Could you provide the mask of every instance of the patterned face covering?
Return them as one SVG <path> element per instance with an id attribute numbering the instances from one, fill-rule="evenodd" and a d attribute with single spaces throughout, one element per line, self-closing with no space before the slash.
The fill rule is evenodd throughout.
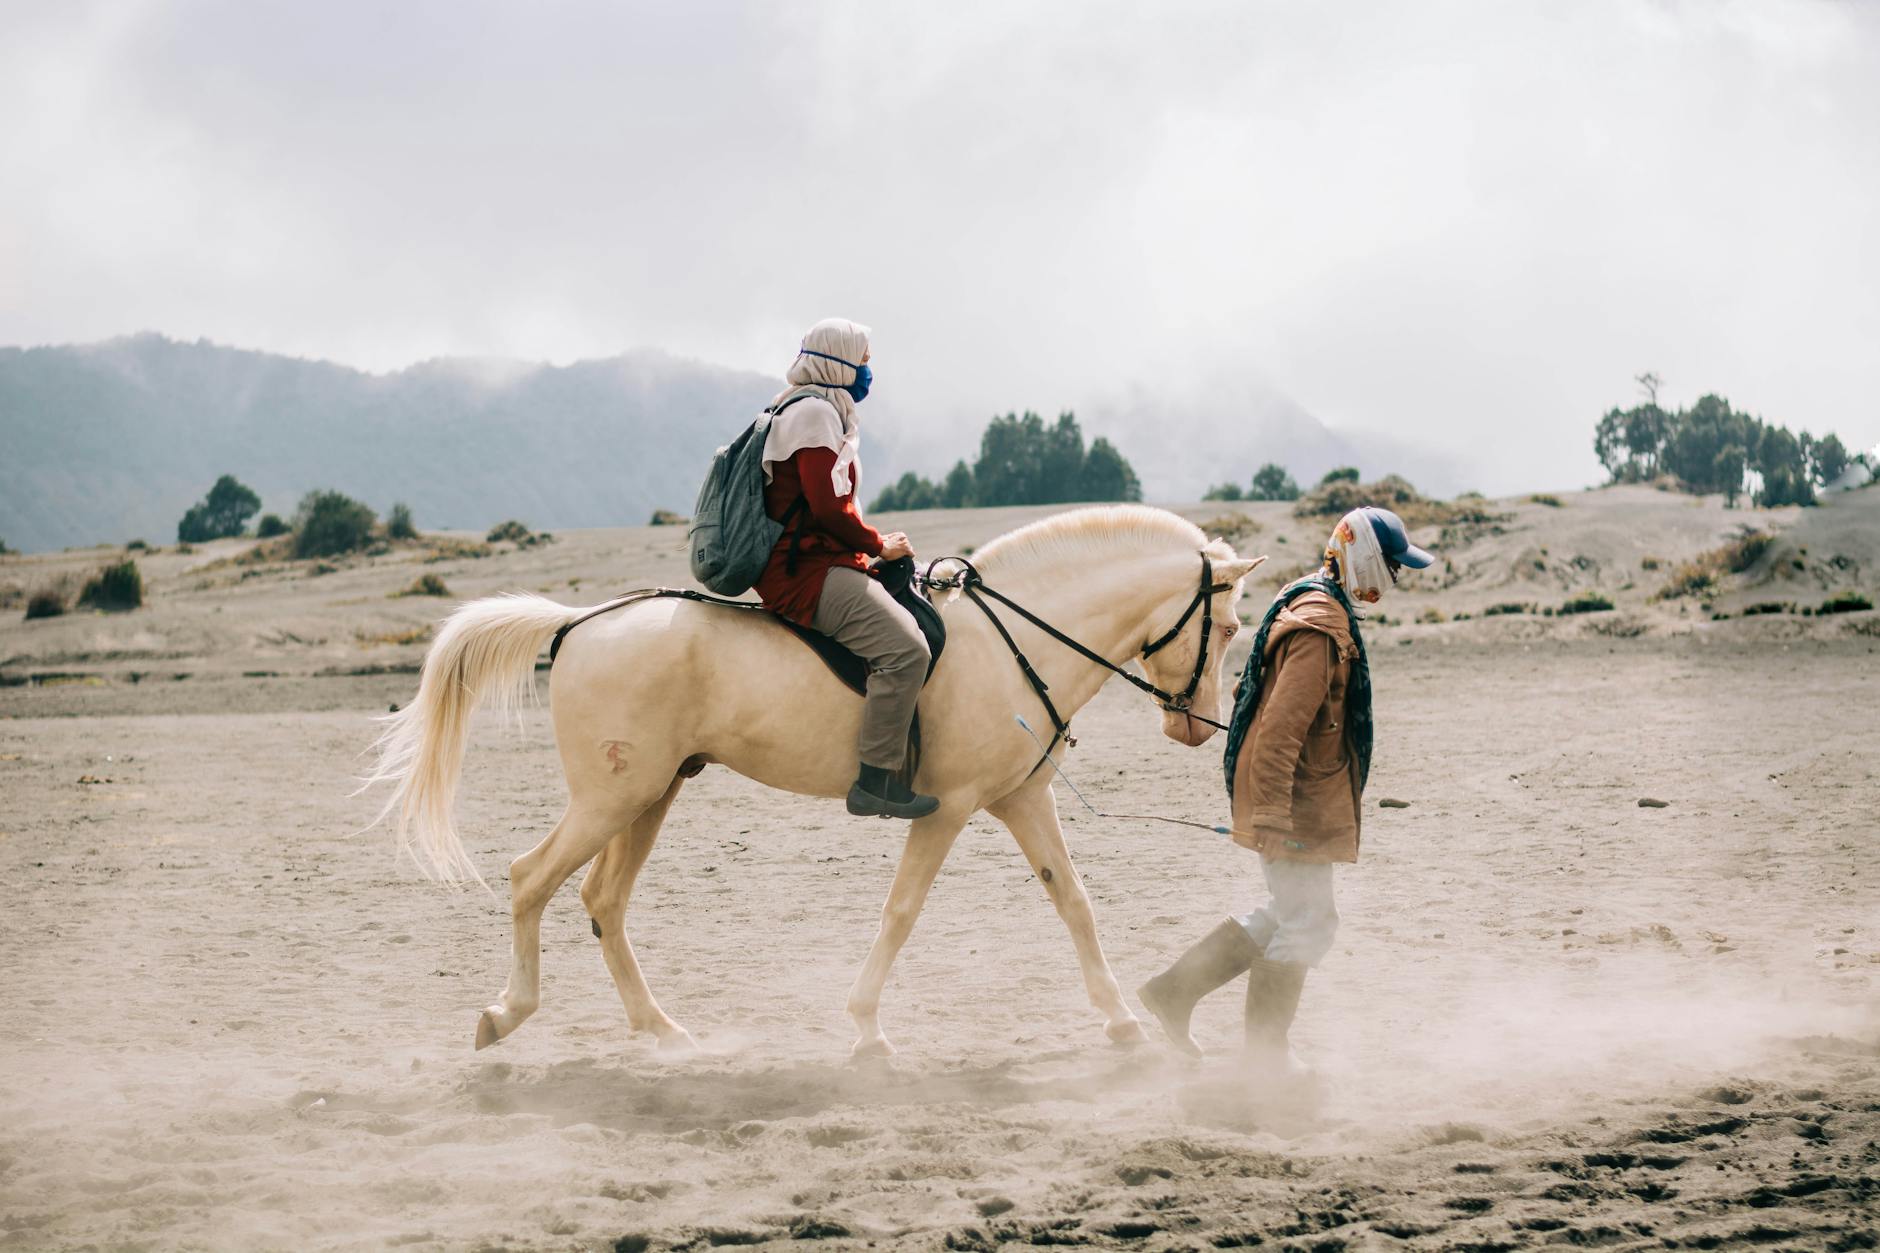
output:
<path id="1" fill-rule="evenodd" d="M 1349 513 L 1339 521 L 1327 542 L 1325 557 L 1327 566 L 1336 570 L 1340 582 L 1351 599 L 1367 604 L 1378 604 L 1384 592 L 1396 582 L 1389 561 L 1384 555 L 1374 528 L 1364 508 Z"/>

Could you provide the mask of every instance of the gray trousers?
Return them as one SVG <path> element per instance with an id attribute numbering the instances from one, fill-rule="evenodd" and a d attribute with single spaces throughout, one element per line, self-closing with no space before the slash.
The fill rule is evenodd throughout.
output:
<path id="1" fill-rule="evenodd" d="M 861 763 L 896 771 L 904 765 L 909 729 L 930 660 L 930 649 L 913 616 L 893 599 L 877 580 L 855 569 L 836 568 L 829 571 L 810 625 L 865 659 L 870 667 L 859 744 Z"/>

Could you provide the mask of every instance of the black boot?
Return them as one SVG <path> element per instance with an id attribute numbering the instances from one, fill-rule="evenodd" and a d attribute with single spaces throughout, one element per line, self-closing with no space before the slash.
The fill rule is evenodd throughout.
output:
<path id="1" fill-rule="evenodd" d="M 849 791 L 846 804 L 849 813 L 858 816 L 875 816 L 906 819 L 916 819 L 932 813 L 940 806 L 936 797 L 914 793 L 902 783 L 886 768 L 863 764 L 860 768 L 859 776 Z"/>
<path id="2" fill-rule="evenodd" d="M 1182 1052 L 1199 1058 L 1201 1051 L 1190 1033 L 1191 1014 L 1200 999 L 1247 970 L 1264 952 L 1237 920 L 1230 917 L 1181 955 L 1167 970 L 1149 980 L 1137 990 L 1138 999 L 1157 1018 L 1172 1045 Z"/>

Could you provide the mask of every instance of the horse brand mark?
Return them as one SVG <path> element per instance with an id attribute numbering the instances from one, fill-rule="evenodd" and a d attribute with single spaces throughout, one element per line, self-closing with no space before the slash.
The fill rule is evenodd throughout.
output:
<path id="1" fill-rule="evenodd" d="M 629 767 L 629 762 L 623 758 L 623 750 L 630 749 L 630 745 L 627 741 L 613 740 L 602 741 L 605 758 L 611 763 L 611 772 L 617 774 L 625 772 Z"/>

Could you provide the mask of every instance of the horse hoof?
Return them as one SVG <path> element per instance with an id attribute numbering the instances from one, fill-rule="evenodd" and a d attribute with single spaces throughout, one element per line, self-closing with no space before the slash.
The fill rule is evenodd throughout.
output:
<path id="1" fill-rule="evenodd" d="M 851 1050 L 851 1061 L 861 1061 L 876 1058 L 886 1058 L 894 1055 L 895 1049 L 883 1034 L 858 1040 Z"/>
<path id="2" fill-rule="evenodd" d="M 1147 1036 L 1140 1020 L 1130 1016 L 1130 1018 L 1109 1024 L 1106 1028 L 1106 1034 L 1113 1043 L 1126 1047 L 1136 1047 L 1148 1043 Z"/>
<path id="3" fill-rule="evenodd" d="M 480 1051 L 499 1042 L 501 1038 L 492 1015 L 486 1010 L 479 1016 L 475 1040 L 475 1049 Z"/>
<path id="4" fill-rule="evenodd" d="M 693 1036 L 682 1027 L 675 1027 L 672 1031 L 659 1035 L 656 1042 L 656 1050 L 660 1055 L 670 1058 L 679 1058 L 693 1056 L 702 1051 Z"/>

